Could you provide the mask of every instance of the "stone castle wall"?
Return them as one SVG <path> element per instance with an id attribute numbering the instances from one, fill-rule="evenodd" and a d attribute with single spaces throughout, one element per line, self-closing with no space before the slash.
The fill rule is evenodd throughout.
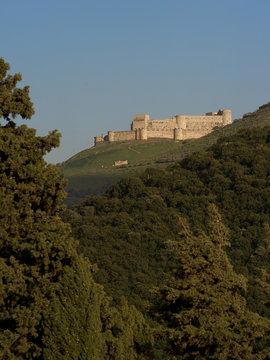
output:
<path id="1" fill-rule="evenodd" d="M 108 134 L 108 141 L 112 142 L 117 141 L 121 141 L 136 140 L 136 132 L 134 131 L 109 131 Z"/>
<path id="2" fill-rule="evenodd" d="M 143 140 L 159 138 L 178 140 L 182 140 L 194 138 L 198 138 L 204 136 L 212 131 L 217 127 L 222 127 L 231 123 L 232 121 L 231 114 L 231 110 L 220 110 L 217 112 L 213 112 L 207 113 L 203 116 L 177 115 L 173 117 L 160 120 L 150 120 L 150 116 L 146 114 L 136 115 L 132 122 L 130 131 L 108 131 L 108 135 L 104 136 L 95 136 L 95 145 L 97 145 L 107 141 L 111 142 L 135 140 Z"/>

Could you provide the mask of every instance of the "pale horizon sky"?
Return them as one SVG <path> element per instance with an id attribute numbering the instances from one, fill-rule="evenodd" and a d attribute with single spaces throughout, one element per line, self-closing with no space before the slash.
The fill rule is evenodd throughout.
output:
<path id="1" fill-rule="evenodd" d="M 36 129 L 39 136 L 57 128 L 62 135 L 61 146 L 46 157 L 47 161 L 54 163 L 65 161 L 76 153 L 92 146 L 94 136 L 104 134 L 109 130 L 128 130 L 133 117 L 140 113 L 148 113 L 152 119 L 160 119 L 178 114 L 202 114 L 222 108 L 231 108 L 233 119 L 241 117 L 244 113 L 255 110 L 261 105 L 270 101 L 270 50 L 269 45 L 270 24 L 269 20 L 270 2 L 266 0 L 229 0 L 225 1 L 209 0 L 139 0 L 135 1 L 123 0 L 12 0 L 6 1 L 0 0 L 2 15 L 0 26 L 2 38 L 0 56 L 12 66 L 10 73 L 21 72 L 23 76 L 20 86 L 29 85 L 31 98 L 35 105 L 35 116 L 25 124 Z"/>

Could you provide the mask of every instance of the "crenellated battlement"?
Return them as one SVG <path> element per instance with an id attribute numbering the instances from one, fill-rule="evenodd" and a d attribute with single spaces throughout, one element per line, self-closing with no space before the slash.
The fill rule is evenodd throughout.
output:
<path id="1" fill-rule="evenodd" d="M 214 128 L 218 127 L 222 127 L 232 123 L 231 109 L 227 109 L 225 110 L 220 110 L 216 112 L 209 112 L 202 116 L 194 115 L 195 116 L 185 115 L 176 115 L 173 117 L 160 120 L 151 120 L 149 114 L 141 114 L 134 117 L 132 122 L 130 131 L 108 131 L 108 135 L 104 136 L 95 136 L 95 145 L 107 142 L 127 141 L 134 140 L 145 140 L 158 138 L 171 139 L 176 141 L 201 137 L 213 131 Z"/>

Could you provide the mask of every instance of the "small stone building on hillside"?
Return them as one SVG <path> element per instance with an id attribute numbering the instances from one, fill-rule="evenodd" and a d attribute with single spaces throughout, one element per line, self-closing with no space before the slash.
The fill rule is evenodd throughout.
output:
<path id="1" fill-rule="evenodd" d="M 132 122 L 130 131 L 108 131 L 107 136 L 95 136 L 95 146 L 107 142 L 112 142 L 134 140 L 163 139 L 171 139 L 176 141 L 201 137 L 213 131 L 215 128 L 224 126 L 232 123 L 231 110 L 227 109 L 228 110 L 220 110 L 217 112 L 211 112 L 207 113 L 203 116 L 177 115 L 171 118 L 167 118 L 162 120 L 150 120 L 150 116 L 146 114 L 138 115 L 135 116 Z"/>

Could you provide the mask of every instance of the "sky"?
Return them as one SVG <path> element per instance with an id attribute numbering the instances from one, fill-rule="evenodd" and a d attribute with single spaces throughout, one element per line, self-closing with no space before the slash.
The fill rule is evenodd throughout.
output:
<path id="1" fill-rule="evenodd" d="M 10 74 L 21 72 L 24 80 L 18 86 L 30 85 L 30 95 L 35 107 L 35 114 L 26 124 L 36 129 L 38 135 L 45 135 L 55 128 L 62 134 L 61 145 L 45 157 L 49 163 L 62 162 L 79 152 L 92 146 L 96 135 L 106 134 L 108 130 L 129 130 L 132 119 L 137 114 L 148 113 L 152 119 L 163 119 L 177 114 L 202 115 L 207 112 L 230 108 L 233 119 L 240 118 L 245 113 L 255 110 L 261 105 L 270 101 L 270 49 L 269 45 L 270 25 L 269 18 L 270 0 L 82 0 L 0 0 L 1 11 L 0 34 L 0 54 L 11 66 Z"/>

